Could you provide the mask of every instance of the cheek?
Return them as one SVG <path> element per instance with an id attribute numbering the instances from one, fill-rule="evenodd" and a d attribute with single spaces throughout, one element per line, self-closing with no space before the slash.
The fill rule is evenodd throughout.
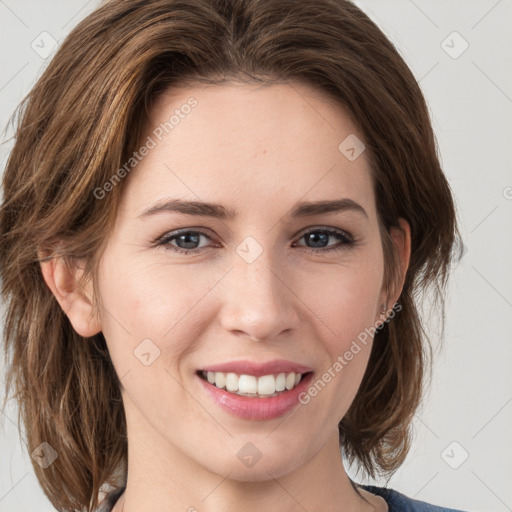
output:
<path id="1" fill-rule="evenodd" d="M 383 273 L 383 261 L 372 257 L 365 258 L 362 254 L 357 259 L 342 265 L 335 265 L 336 271 L 327 268 L 324 274 L 316 272 L 314 288 L 310 281 L 307 288 L 312 291 L 307 296 L 307 303 L 315 313 L 321 334 L 322 349 L 328 354 L 326 364 L 317 377 L 321 382 L 315 386 L 319 391 L 324 385 L 330 388 L 331 399 L 341 418 L 345 413 L 356 394 L 367 366 L 371 350 L 381 288 Z M 374 254 L 380 254 L 376 248 Z"/>
<path id="2" fill-rule="evenodd" d="M 324 363 L 304 395 L 301 399 L 303 404 L 310 404 L 324 429 L 332 429 L 344 417 L 356 395 L 364 375 L 371 352 L 375 311 L 380 289 L 380 276 L 378 262 L 373 268 L 348 266 L 329 279 L 317 279 L 317 283 L 325 282 L 322 290 L 315 288 L 316 292 L 310 295 L 308 304 L 316 304 L 317 323 L 320 340 L 319 348 L 325 352 Z"/>
<path id="3" fill-rule="evenodd" d="M 330 351 L 338 351 L 342 350 L 365 329 L 375 325 L 376 315 L 379 308 L 383 271 L 382 261 L 378 259 L 366 259 L 362 254 L 352 261 L 328 266 L 315 272 L 313 276 L 306 278 L 304 291 L 307 303 L 315 314 L 325 324 L 327 336 L 330 340 Z"/>
<path id="4" fill-rule="evenodd" d="M 132 259 L 113 258 L 104 261 L 104 268 L 110 270 L 100 273 L 100 291 L 103 303 L 102 318 L 103 332 L 109 346 L 113 361 L 117 360 L 126 372 L 133 364 L 133 358 L 139 349 L 139 345 L 144 342 L 151 349 L 152 345 L 147 340 L 151 341 L 157 348 L 152 349 L 158 356 L 154 366 L 176 364 L 180 355 L 190 347 L 193 340 L 199 338 L 201 323 L 194 320 L 207 318 L 206 301 L 202 301 L 215 283 L 215 279 L 202 275 L 198 278 L 197 269 L 154 263 L 148 264 L 143 258 L 137 259 L 132 254 Z"/>

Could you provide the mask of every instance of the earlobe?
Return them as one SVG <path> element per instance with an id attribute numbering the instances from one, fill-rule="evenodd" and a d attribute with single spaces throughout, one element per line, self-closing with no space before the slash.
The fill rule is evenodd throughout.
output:
<path id="1" fill-rule="evenodd" d="M 72 268 L 68 266 L 62 257 L 54 257 L 40 261 L 42 274 L 47 285 L 49 287 L 62 309 L 69 319 L 75 331 L 80 335 L 84 337 L 89 337 L 94 335 L 101 331 L 101 323 L 94 313 L 92 291 L 90 284 L 83 285 L 79 282 L 82 274 L 82 269 L 77 266 Z"/>

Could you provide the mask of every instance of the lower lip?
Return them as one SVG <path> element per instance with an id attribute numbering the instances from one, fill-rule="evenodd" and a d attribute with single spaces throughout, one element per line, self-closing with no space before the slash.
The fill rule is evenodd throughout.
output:
<path id="1" fill-rule="evenodd" d="M 214 401 L 223 409 L 237 417 L 250 420 L 268 420 L 280 417 L 290 411 L 299 404 L 299 395 L 306 390 L 312 378 L 313 373 L 311 372 L 304 377 L 297 386 L 291 390 L 285 391 L 274 397 L 262 398 L 240 396 L 219 388 L 205 380 L 198 375 L 197 376 L 205 390 Z"/>

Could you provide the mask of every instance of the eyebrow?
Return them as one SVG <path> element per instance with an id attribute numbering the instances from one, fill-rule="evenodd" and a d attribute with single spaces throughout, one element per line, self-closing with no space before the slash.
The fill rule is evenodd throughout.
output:
<path id="1" fill-rule="evenodd" d="M 222 205 L 208 202 L 192 201 L 187 201 L 180 199 L 163 199 L 152 206 L 144 210 L 137 218 L 143 218 L 163 212 L 176 212 L 191 215 L 212 217 L 224 220 L 233 220 L 237 218 L 237 212 Z M 336 200 L 327 200 L 311 202 L 303 202 L 297 203 L 287 215 L 288 218 L 299 218 L 325 214 L 330 214 L 348 211 L 352 211 L 361 214 L 367 218 L 369 218 L 364 208 L 358 203 L 348 198 L 344 198 Z"/>

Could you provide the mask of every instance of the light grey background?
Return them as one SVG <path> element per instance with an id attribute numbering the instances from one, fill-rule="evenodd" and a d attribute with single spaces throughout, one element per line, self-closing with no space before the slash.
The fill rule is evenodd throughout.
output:
<path id="1" fill-rule="evenodd" d="M 404 465 L 389 482 L 389 486 L 417 499 L 474 512 L 503 512 L 512 510 L 512 384 L 512 338 L 508 321 L 512 316 L 512 51 L 512 0 L 358 0 L 357 4 L 379 25 L 398 48 L 419 81 L 428 101 L 445 171 L 456 196 L 466 254 L 454 272 L 448 297 L 446 331 L 442 350 L 436 358 L 431 390 L 415 420 L 415 436 L 411 451 Z M 61 41 L 79 21 L 99 5 L 98 0 L 0 0 L 0 126 L 2 130 L 17 104 L 33 85 L 54 52 L 46 56 L 52 40 Z M 0 512 L 45 512 L 54 510 L 40 489 L 30 464 L 30 455 L 23 452 L 16 429 L 16 411 L 11 403 L 0 415 Z M 12 141 L 0 146 L 0 170 L 4 167 Z M 438 330 L 434 323 L 430 331 L 435 343 Z"/>

